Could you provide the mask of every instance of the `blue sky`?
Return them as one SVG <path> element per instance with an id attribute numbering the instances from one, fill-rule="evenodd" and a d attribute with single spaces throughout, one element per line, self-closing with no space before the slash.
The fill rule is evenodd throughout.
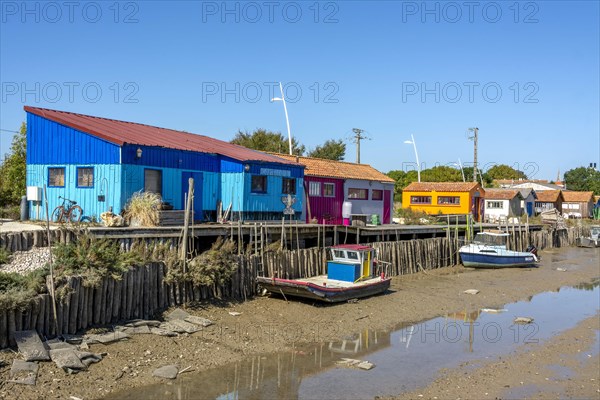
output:
<path id="1" fill-rule="evenodd" d="M 347 1 L 335 2 L 162 2 L 158 1 L 124 2 L 38 2 L 2 1 L 0 33 L 0 129 L 16 131 L 25 117 L 24 104 L 174 128 L 230 140 L 238 130 L 267 129 L 287 133 L 282 103 L 269 101 L 276 82 L 284 82 L 292 134 L 310 149 L 329 139 L 347 139 L 346 161 L 355 161 L 354 144 L 348 140 L 354 127 L 364 129 L 370 139 L 362 143 L 361 161 L 384 171 L 414 168 L 414 148 L 402 142 L 414 135 L 423 167 L 454 163 L 460 158 L 466 166 L 473 161 L 473 145 L 467 138 L 467 127 L 480 127 L 479 160 L 485 166 L 501 163 L 515 166 L 534 178 L 553 179 L 560 172 L 592 162 L 600 164 L 599 1 L 476 2 Z M 12 133 L 1 130 L 1 154 L 8 151 Z"/>

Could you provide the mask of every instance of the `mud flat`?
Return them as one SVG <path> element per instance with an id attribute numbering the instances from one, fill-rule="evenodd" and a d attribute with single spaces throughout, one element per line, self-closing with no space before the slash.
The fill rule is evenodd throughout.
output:
<path id="1" fill-rule="evenodd" d="M 366 359 L 377 359 L 386 342 L 407 344 L 407 329 L 439 317 L 447 321 L 459 321 L 465 335 L 457 343 L 463 353 L 469 353 L 469 321 L 476 322 L 482 308 L 499 308 L 512 303 L 534 301 L 533 295 L 589 282 L 600 276 L 600 249 L 563 248 L 544 251 L 541 267 L 528 269 L 474 270 L 458 266 L 393 279 L 390 293 L 356 302 L 331 306 L 314 305 L 310 302 L 285 301 L 282 297 L 259 298 L 243 303 L 198 304 L 186 311 L 211 320 L 216 323 L 197 333 L 170 338 L 136 334 L 131 340 L 106 345 L 91 345 L 91 351 L 108 353 L 103 361 L 76 375 L 68 375 L 50 363 L 40 363 L 37 386 L 0 383 L 0 398 L 38 399 L 76 397 L 81 399 L 98 398 L 199 398 L 236 392 L 241 397 L 284 397 L 295 390 L 291 380 L 284 378 L 291 365 L 298 365 L 306 374 L 296 375 L 296 381 L 313 377 L 327 382 L 327 374 L 341 369 L 334 362 L 341 357 L 340 345 L 347 351 L 355 342 L 362 350 L 355 354 Z M 516 398 L 541 396 L 590 398 L 598 388 L 598 381 L 591 381 L 599 372 L 598 353 L 590 350 L 597 346 L 598 324 L 593 320 L 598 307 L 554 332 L 541 330 L 539 343 L 520 343 L 515 347 L 508 347 L 500 353 L 474 353 L 459 365 L 445 367 L 436 357 L 426 369 L 432 373 L 428 379 L 381 392 L 374 390 L 366 397 L 387 396 L 438 398 Z M 180 369 L 192 367 L 173 381 L 165 381 L 152 376 L 153 370 L 168 364 L 178 365 Z M 239 384 L 249 379 L 257 389 L 261 382 L 271 382 L 270 376 L 279 377 L 268 392 L 241 392 Z M 385 360 L 370 371 L 348 370 L 348 374 L 360 373 L 355 380 L 369 381 L 369 374 L 384 373 L 393 359 Z M 6 350 L 0 357 L 8 366 L 0 367 L 0 380 L 7 381 L 12 360 L 20 356 Z M 206 383 L 220 380 L 225 382 L 225 390 Z M 222 371 L 232 371 L 234 379 L 230 385 Z M 480 290 L 476 295 L 464 294 L 467 289 Z M 561 381 L 568 382 L 558 390 L 552 389 Z M 579 299 L 566 296 L 565 302 L 572 303 Z M 591 285 L 590 295 L 595 297 L 597 289 Z M 316 396 L 326 398 L 328 393 L 318 392 Z M 448 380 L 461 382 L 451 387 Z M 304 393 L 299 381 L 299 398 Z M 414 340 L 412 349 L 422 341 Z"/>

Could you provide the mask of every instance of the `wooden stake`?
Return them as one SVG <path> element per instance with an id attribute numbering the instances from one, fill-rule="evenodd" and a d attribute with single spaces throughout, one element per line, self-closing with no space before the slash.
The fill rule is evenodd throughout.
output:
<path id="1" fill-rule="evenodd" d="M 60 334 L 58 326 L 57 309 L 56 304 L 55 291 L 52 254 L 51 247 L 51 239 L 49 219 L 50 218 L 49 211 L 47 195 L 47 187 L 44 183 L 44 198 L 46 213 L 46 224 L 48 240 L 48 248 L 50 272 L 49 274 L 50 280 L 50 292 L 52 300 L 53 312 L 55 329 L 58 336 Z"/>

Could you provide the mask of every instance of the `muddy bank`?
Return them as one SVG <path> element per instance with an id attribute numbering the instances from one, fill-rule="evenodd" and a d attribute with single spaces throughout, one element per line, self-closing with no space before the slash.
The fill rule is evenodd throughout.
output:
<path id="1" fill-rule="evenodd" d="M 171 338 L 148 335 L 136 335 L 131 340 L 108 345 L 91 345 L 91 351 L 109 353 L 103 361 L 90 367 L 88 371 L 70 376 L 50 363 L 41 363 L 37 386 L 31 387 L 3 383 L 0 389 L 0 398 L 68 398 L 72 395 L 83 399 L 100 398 L 110 393 L 157 382 L 152 376 L 152 370 L 166 364 L 178 364 L 181 368 L 192 367 L 196 372 L 242 359 L 247 355 L 272 352 L 292 347 L 296 344 L 334 340 L 367 329 L 386 329 L 399 324 L 420 321 L 453 312 L 498 306 L 514 301 L 525 299 L 534 294 L 588 281 L 600 275 L 600 250 L 567 248 L 544 251 L 541 267 L 534 269 L 477 270 L 452 267 L 394 279 L 390 293 L 354 303 L 331 306 L 314 306 L 309 302 L 287 302 L 281 298 L 260 298 L 244 303 L 201 304 L 188 308 L 188 312 L 213 320 L 215 324 L 195 334 Z M 0 358 L 10 364 L 17 355 L 10 352 L 2 352 Z M 8 377 L 9 367 L 1 367 L 0 378 L 4 382 Z M 462 292 L 473 287 L 481 292 L 476 295 L 467 295 Z M 230 311 L 240 312 L 237 316 L 229 315 Z"/>
<path id="2" fill-rule="evenodd" d="M 426 387 L 415 391 L 405 393 L 393 399 L 487 399 L 548 399 L 565 398 L 588 399 L 600 398 L 600 360 L 598 354 L 600 321 L 597 315 L 581 322 L 576 327 L 539 344 L 527 344 L 510 356 L 492 361 L 479 361 L 472 363 L 466 363 L 459 368 L 442 372 L 442 376 Z"/>

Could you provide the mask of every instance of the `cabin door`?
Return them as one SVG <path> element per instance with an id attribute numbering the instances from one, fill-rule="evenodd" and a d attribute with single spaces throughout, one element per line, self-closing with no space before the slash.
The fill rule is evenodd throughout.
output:
<path id="1" fill-rule="evenodd" d="M 362 269 L 361 277 L 367 277 L 371 276 L 372 271 L 371 268 L 373 261 L 374 256 L 373 251 L 367 251 L 363 253 L 364 258 L 362 264 L 363 268 Z"/>
<path id="2" fill-rule="evenodd" d="M 532 216 L 533 214 L 533 203 L 531 202 L 527 202 L 526 205 L 527 212 L 528 216 Z"/>
<path id="3" fill-rule="evenodd" d="M 390 224 L 391 222 L 391 198 L 392 192 L 389 190 L 384 190 L 383 196 L 383 219 L 382 223 L 385 224 Z"/>
<path id="4" fill-rule="evenodd" d="M 182 174 L 182 183 L 181 181 L 182 189 L 181 193 L 182 205 L 182 209 L 185 210 L 186 205 L 185 201 L 187 193 L 189 189 L 189 178 L 193 178 L 194 182 L 193 210 L 194 212 L 193 217 L 194 221 L 199 221 L 203 220 L 202 199 L 203 176 L 201 172 L 191 172 L 183 171 Z"/>

